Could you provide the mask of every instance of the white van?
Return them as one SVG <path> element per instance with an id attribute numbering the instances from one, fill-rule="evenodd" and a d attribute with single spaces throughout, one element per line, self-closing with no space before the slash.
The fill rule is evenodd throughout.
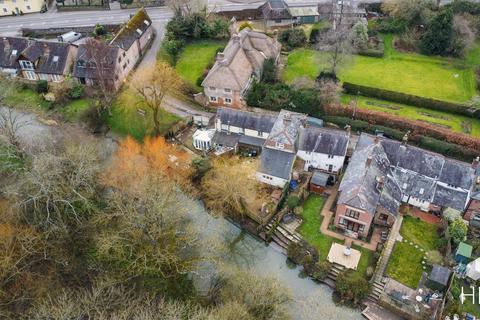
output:
<path id="1" fill-rule="evenodd" d="M 82 36 L 80 33 L 73 31 L 71 31 L 57 37 L 58 41 L 62 42 L 66 42 L 71 43 L 76 41 L 83 37 Z"/>

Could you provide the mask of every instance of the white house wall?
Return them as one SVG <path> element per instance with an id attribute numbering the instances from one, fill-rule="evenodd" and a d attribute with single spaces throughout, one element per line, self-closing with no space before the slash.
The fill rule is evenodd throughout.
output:
<path id="1" fill-rule="evenodd" d="M 257 181 L 274 186 L 282 188 L 284 187 L 287 182 L 288 184 L 288 180 L 277 177 L 271 176 L 260 172 L 256 172 L 256 177 Z"/>
<path id="2" fill-rule="evenodd" d="M 310 166 L 320 170 L 328 171 L 329 165 L 333 165 L 332 172 L 335 173 L 341 171 L 345 160 L 345 156 L 334 156 L 331 158 L 326 154 L 312 152 L 308 153 L 300 149 L 297 154 L 298 157 L 305 161 L 305 165 L 304 170 L 307 171 Z"/>

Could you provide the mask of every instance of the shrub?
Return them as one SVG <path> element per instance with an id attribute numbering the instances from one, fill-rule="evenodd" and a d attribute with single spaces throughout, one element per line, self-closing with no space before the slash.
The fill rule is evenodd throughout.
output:
<path id="1" fill-rule="evenodd" d="M 263 68 L 262 78 L 262 82 L 274 84 L 277 80 L 277 67 L 274 59 L 273 58 L 269 58 L 265 60 Z"/>
<path id="2" fill-rule="evenodd" d="M 458 245 L 458 244 L 466 239 L 468 228 L 465 222 L 460 218 L 459 218 L 454 220 L 454 221 L 450 223 L 448 231 L 454 243 Z"/>
<path id="3" fill-rule="evenodd" d="M 175 66 L 178 60 L 179 55 L 182 50 L 185 43 L 181 40 L 177 40 L 173 39 L 172 40 L 166 39 L 163 42 L 162 46 L 170 58 L 171 60 L 170 62 L 172 66 Z"/>
<path id="4" fill-rule="evenodd" d="M 305 33 L 303 29 L 289 29 L 282 32 L 279 37 L 279 41 L 284 45 L 285 49 L 290 50 L 301 47 L 305 46 L 307 40 L 306 37 Z"/>
<path id="5" fill-rule="evenodd" d="M 312 268 L 312 271 L 311 276 L 314 280 L 321 281 L 325 279 L 331 269 L 331 265 L 329 262 L 325 260 L 326 261 L 319 262 L 315 264 Z"/>
<path id="6" fill-rule="evenodd" d="M 36 89 L 37 93 L 47 93 L 48 91 L 48 82 L 45 80 L 38 80 L 36 84 Z"/>
<path id="7" fill-rule="evenodd" d="M 106 27 L 104 25 L 96 24 L 94 31 L 94 35 L 97 36 L 101 36 L 106 34 L 107 32 Z"/>
<path id="8" fill-rule="evenodd" d="M 300 198 L 296 195 L 290 195 L 287 201 L 287 206 L 291 209 L 293 209 L 299 206 L 300 202 Z"/>
<path id="9" fill-rule="evenodd" d="M 428 263 L 432 265 L 435 264 L 441 264 L 443 260 L 443 256 L 442 255 L 439 251 L 435 250 L 431 250 L 433 251 L 429 251 L 427 255 L 427 259 Z"/>
<path id="10" fill-rule="evenodd" d="M 78 99 L 82 97 L 84 93 L 84 85 L 83 85 L 80 83 L 74 83 L 69 93 L 70 98 L 74 99 Z"/>
<path id="11" fill-rule="evenodd" d="M 243 31 L 242 30 L 247 28 L 252 29 L 250 23 L 248 22 L 243 22 L 239 27 L 239 31 Z"/>
<path id="12" fill-rule="evenodd" d="M 442 55 L 446 54 L 449 47 L 453 38 L 453 14 L 452 10 L 448 9 L 443 9 L 435 16 L 427 27 L 427 31 L 423 35 L 421 41 L 420 48 L 423 54 L 437 55 Z"/>
<path id="13" fill-rule="evenodd" d="M 212 167 L 210 161 L 206 158 L 197 157 L 192 160 L 192 166 L 193 170 L 192 175 L 192 180 L 195 182 L 199 182 Z"/>
<path id="14" fill-rule="evenodd" d="M 341 301 L 343 303 L 349 304 L 358 305 L 366 298 L 370 290 L 369 285 L 366 279 L 359 274 L 355 272 L 347 272 L 349 271 L 339 274 L 336 280 L 336 284 L 335 293 Z"/>
<path id="15" fill-rule="evenodd" d="M 368 266 L 370 267 L 367 267 L 366 271 L 366 275 L 369 280 L 373 275 L 375 271 L 375 270 L 372 266 Z"/>
<path id="16" fill-rule="evenodd" d="M 305 241 L 297 243 L 298 242 L 292 242 L 287 249 L 287 256 L 290 260 L 299 265 L 309 268 L 312 263 L 316 263 L 318 260 L 318 253 L 317 249 L 309 245 Z"/>

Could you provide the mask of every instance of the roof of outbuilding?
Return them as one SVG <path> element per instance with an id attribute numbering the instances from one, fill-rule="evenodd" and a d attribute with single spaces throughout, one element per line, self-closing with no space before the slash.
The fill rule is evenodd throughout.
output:
<path id="1" fill-rule="evenodd" d="M 288 9 L 288 7 L 284 0 L 267 0 L 263 6 L 261 8 L 264 18 L 272 20 L 281 19 L 288 19 L 292 18 L 292 17 Z"/>
<path id="2" fill-rule="evenodd" d="M 347 151 L 349 141 L 349 137 L 346 131 L 326 129 L 322 128 L 309 127 L 301 130 L 299 140 L 299 150 L 338 156 L 345 156 Z"/>
<path id="3" fill-rule="evenodd" d="M 25 38 L 15 37 L 4 37 L 0 39 L 0 67 L 5 68 L 15 68 L 19 66 L 17 60 L 20 53 L 29 45 L 29 40 Z"/>
<path id="4" fill-rule="evenodd" d="M 20 55 L 31 62 L 36 62 L 36 72 L 40 73 L 64 75 L 66 67 L 68 61 L 69 51 L 75 46 L 68 43 L 45 41 L 31 41 L 29 45 L 22 51 Z"/>
<path id="5" fill-rule="evenodd" d="M 329 178 L 329 174 L 319 171 L 315 171 L 313 175 L 312 176 L 310 183 L 311 183 L 318 186 L 326 186 Z"/>
<path id="6" fill-rule="evenodd" d="M 451 275 L 451 270 L 445 267 L 438 265 L 434 265 L 430 274 L 428 278 L 430 280 L 443 285 L 443 286 L 447 286 Z"/>
<path id="7" fill-rule="evenodd" d="M 277 117 L 272 115 L 237 110 L 229 108 L 217 108 L 217 116 L 223 124 L 229 124 L 232 126 L 263 132 L 269 133 L 271 130 L 275 122 Z"/>
<path id="8" fill-rule="evenodd" d="M 292 168 L 295 158 L 295 154 L 272 149 L 268 148 L 263 148 L 260 158 L 260 164 L 258 172 L 287 180 L 289 180 Z"/>
<path id="9" fill-rule="evenodd" d="M 136 40 L 140 38 L 151 25 L 152 21 L 144 8 L 142 8 L 135 13 L 130 19 L 121 29 L 112 40 L 109 44 L 117 46 L 127 51 L 133 44 Z"/>
<path id="10" fill-rule="evenodd" d="M 472 246 L 464 242 L 461 242 L 458 247 L 456 253 L 456 255 L 460 255 L 465 257 L 470 258 L 472 254 L 473 248 Z"/>

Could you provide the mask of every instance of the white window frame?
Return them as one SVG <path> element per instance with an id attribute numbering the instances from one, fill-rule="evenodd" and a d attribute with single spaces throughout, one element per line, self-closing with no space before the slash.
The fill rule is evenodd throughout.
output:
<path id="1" fill-rule="evenodd" d="M 217 102 L 218 101 L 217 97 L 213 96 L 210 96 L 209 99 L 210 102 Z"/>
<path id="2" fill-rule="evenodd" d="M 226 104 L 232 104 L 232 99 L 230 98 L 226 98 L 224 99 L 225 103 Z"/>
<path id="3" fill-rule="evenodd" d="M 25 60 L 20 60 L 19 62 L 22 69 L 23 70 L 34 70 L 34 65 L 31 61 Z"/>
<path id="4" fill-rule="evenodd" d="M 32 80 L 37 80 L 37 77 L 35 72 L 33 71 L 25 71 L 25 76 L 26 74 L 27 79 Z"/>
<path id="5" fill-rule="evenodd" d="M 230 93 L 233 91 L 229 88 L 224 88 L 224 93 Z"/>
<path id="6" fill-rule="evenodd" d="M 51 77 L 53 82 L 61 82 L 61 78 L 60 76 L 56 74 L 52 74 Z"/>

